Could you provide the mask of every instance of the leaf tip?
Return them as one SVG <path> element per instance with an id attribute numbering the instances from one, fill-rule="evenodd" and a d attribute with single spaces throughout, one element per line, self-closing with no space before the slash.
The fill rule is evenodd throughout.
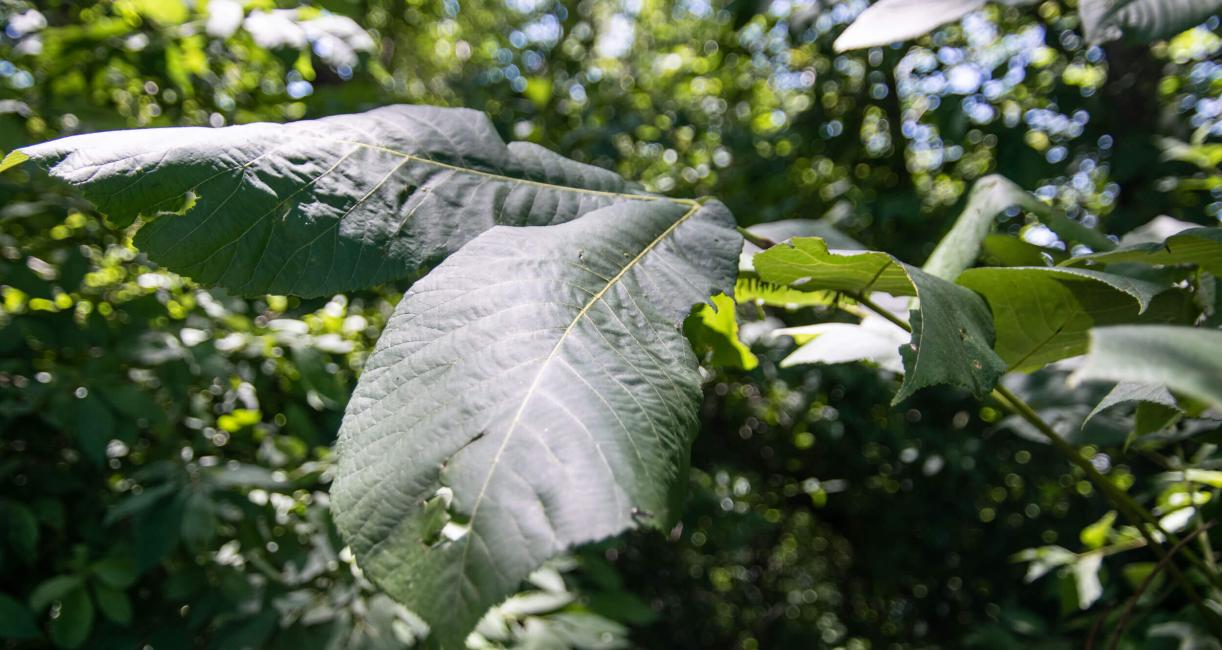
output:
<path id="1" fill-rule="evenodd" d="M 30 156 L 19 149 L 9 152 L 0 162 L 0 174 L 29 160 Z"/>

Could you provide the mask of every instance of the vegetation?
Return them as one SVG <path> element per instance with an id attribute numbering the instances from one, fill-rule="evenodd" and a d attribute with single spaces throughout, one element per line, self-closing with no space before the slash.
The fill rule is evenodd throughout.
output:
<path id="1" fill-rule="evenodd" d="M 0 444 L 0 638 L 13 647 L 854 647 L 1213 647 L 1222 636 L 1222 577 L 1214 560 L 1222 347 L 1215 278 L 1222 266 L 1218 1 L 941 2 L 509 3 L 499 7 L 389 0 L 280 8 L 270 1 L 5 3 L 0 232 L 0 407 L 5 425 Z"/>

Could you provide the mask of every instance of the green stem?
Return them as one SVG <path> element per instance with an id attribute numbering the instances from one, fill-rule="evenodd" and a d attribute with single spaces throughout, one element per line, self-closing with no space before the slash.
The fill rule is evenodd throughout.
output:
<path id="1" fill-rule="evenodd" d="M 1184 550 L 1180 553 L 1217 585 L 1218 575 L 1210 570 L 1174 536 L 1162 530 L 1154 516 L 1104 476 L 1071 444 L 1062 437 L 1019 397 L 1000 384 L 993 391 L 995 399 L 1009 410 L 1025 420 L 1048 438 L 1053 447 L 1068 460 L 1084 472 L 1103 494 L 1137 529 L 1149 547 L 1162 562 L 1169 556 L 1146 527 L 1147 522 L 1178 547 Z M 1167 570 L 1192 601 L 1207 624 L 1216 635 L 1222 633 L 1222 622 L 1204 603 L 1193 585 L 1174 563 L 1168 563 Z M 853 295 L 854 300 L 904 330 L 912 333 L 911 326 L 863 295 Z"/>
<path id="2" fill-rule="evenodd" d="M 1147 523 L 1151 524 L 1167 539 L 1172 539 L 1177 549 L 1183 548 L 1182 542 L 1161 529 L 1154 517 L 1126 493 L 1105 477 L 1078 450 L 1055 431 L 1023 400 L 1003 386 L 999 385 L 994 389 L 994 397 L 1005 406 L 1044 434 L 1056 449 L 1088 477 L 1138 531 L 1151 549 L 1193 603 L 1205 622 L 1216 635 L 1222 634 L 1222 622 L 1204 603 L 1196 589 L 1175 563 L 1171 562 L 1168 554 L 1147 529 Z M 1211 575 L 1207 568 L 1200 565 L 1199 558 L 1195 561 L 1186 553 L 1182 553 L 1207 576 Z"/>

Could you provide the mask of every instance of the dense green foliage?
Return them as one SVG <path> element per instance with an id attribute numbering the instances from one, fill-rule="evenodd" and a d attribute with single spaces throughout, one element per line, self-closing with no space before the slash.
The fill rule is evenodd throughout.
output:
<path id="1" fill-rule="evenodd" d="M 1217 19 L 1178 35 L 1217 8 L 1153 0 L 1073 4 L 940 2 L 951 24 L 913 44 L 834 55 L 835 35 L 865 30 L 882 44 L 912 35 L 845 26 L 866 3 L 514 3 L 492 7 L 387 0 L 272 12 L 273 3 L 124 1 L 4 6 L 2 138 L 4 142 L 1 213 L 0 436 L 0 637 L 22 646 L 401 647 L 426 633 L 422 621 L 374 587 L 359 568 L 434 624 L 433 638 L 454 646 L 486 606 L 521 588 L 479 623 L 473 645 L 830 647 L 1079 644 L 1098 629 L 1137 644 L 1206 638 L 1217 577 L 1210 540 L 1217 425 L 1216 228 L 1168 233 L 1219 219 Z M 508 482 L 482 565 L 461 580 L 479 583 L 471 600 L 443 562 L 413 567 L 400 519 L 440 553 L 465 538 L 503 452 L 556 498 L 575 528 L 546 544 Z M 564 418 L 612 447 L 648 426 L 659 449 L 601 470 L 573 461 L 576 491 L 508 444 L 519 421 L 544 430 Z M 725 299 L 683 328 L 714 370 L 697 413 L 695 360 L 677 332 L 689 305 L 728 286 L 738 243 L 719 204 L 651 197 L 622 179 L 667 196 L 718 195 L 744 224 L 823 216 L 820 222 L 761 225 L 749 239 L 794 240 L 743 261 L 737 324 Z M 344 490 L 346 458 L 379 426 L 419 441 L 439 427 L 378 417 L 378 404 L 444 414 L 448 454 L 466 452 L 437 487 L 421 450 L 366 451 L 381 476 Z M 573 289 L 575 305 L 557 305 L 557 342 L 542 341 L 542 369 L 485 393 L 471 386 L 531 347 L 484 345 L 538 319 L 472 321 Z M 404 101 L 486 109 L 494 124 L 434 108 L 380 109 L 382 117 L 442 117 L 441 138 L 359 115 L 280 126 L 89 136 L 31 148 L 32 141 L 123 126 L 211 125 L 336 115 Z M 544 371 L 581 339 L 568 367 L 602 369 L 610 383 L 587 391 Z M 475 338 L 459 349 L 401 347 L 471 322 Z M 569 545 L 645 523 L 670 531 L 602 541 L 534 568 Z M 904 375 L 893 411 L 891 373 L 800 364 L 861 358 Z M 419 362 L 456 369 L 393 398 Z M 50 163 L 93 204 L 22 163 L 26 156 Z M 254 181 L 226 185 L 220 170 L 252 155 Z M 338 464 L 332 446 L 359 372 L 370 367 L 352 404 Z M 518 273 L 538 285 L 520 294 L 486 289 Z M 686 505 L 679 507 L 686 453 L 699 418 Z M 549 412 L 531 404 L 537 385 L 565 394 Z M 622 491 L 644 506 L 587 508 Z M 1005 370 L 1015 370 L 984 405 L 942 383 L 985 397 Z M 510 423 L 491 435 L 478 406 Z M 430 305 L 429 293 L 460 294 L 457 306 Z M 846 257 L 826 246 L 888 250 Z M 862 18 L 911 3 L 882 0 Z M 477 135 L 444 137 L 469 118 Z M 1089 351 L 1084 364 L 1043 365 Z M 440 262 L 401 303 L 402 289 Z M 387 539 L 390 563 L 370 559 Z M 1152 511 L 1166 532 L 1141 527 Z M 410 233 L 386 216 L 412 216 Z M 455 183 L 469 167 L 486 178 Z"/>

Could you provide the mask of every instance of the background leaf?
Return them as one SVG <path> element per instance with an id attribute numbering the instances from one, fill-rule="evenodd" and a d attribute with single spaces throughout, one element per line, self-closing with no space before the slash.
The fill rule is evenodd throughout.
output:
<path id="1" fill-rule="evenodd" d="M 1187 327 L 1165 326 L 1114 326 L 1097 328 L 1090 330 L 1090 349 L 1083 363 L 1072 376 L 1073 381 L 1104 380 L 1160 385 L 1204 401 L 1217 408 L 1222 408 L 1222 363 L 1222 331 Z"/>

